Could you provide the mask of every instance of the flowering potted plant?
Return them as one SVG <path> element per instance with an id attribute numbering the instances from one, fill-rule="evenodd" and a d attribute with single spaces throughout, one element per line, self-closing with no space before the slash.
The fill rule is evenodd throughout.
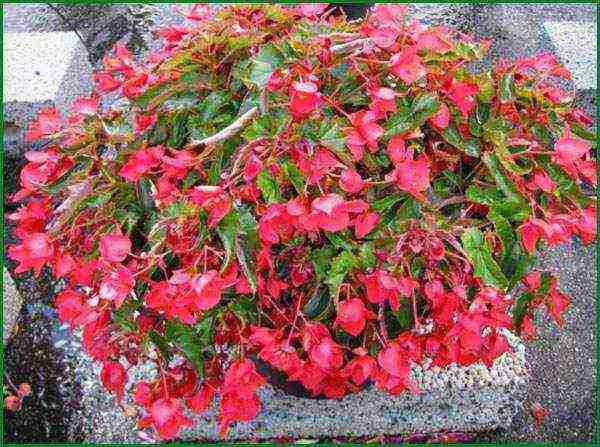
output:
<path id="1" fill-rule="evenodd" d="M 104 70 L 94 75 L 97 87 L 91 96 L 74 101 L 72 114 L 64 121 L 56 109 L 43 109 L 27 133 L 27 140 L 47 139 L 44 149 L 28 152 L 15 199 L 26 203 L 13 215 L 20 244 L 9 248 L 9 256 L 18 262 L 17 273 L 48 267 L 68 285 L 55 298 L 60 318 L 82 331 L 84 348 L 102 365 L 101 382 L 122 402 L 131 365 L 150 360 L 156 363 L 158 375 L 127 386 L 140 410 L 140 427 L 153 427 L 164 440 L 176 437 L 181 427 L 191 425 L 186 409 L 201 414 L 219 395 L 219 418 L 222 436 L 233 422 L 252 420 L 261 409 L 256 390 L 267 382 L 254 363 L 262 362 L 314 395 L 334 399 L 372 383 L 392 394 L 420 391 L 411 377 L 411 364 L 427 361 L 433 366 L 489 364 L 511 348 L 502 331 L 509 328 L 527 339 L 535 336 L 532 314 L 543 305 L 559 325 L 569 301 L 550 274 L 532 270 L 537 243 L 564 244 L 574 234 L 587 244 L 596 236 L 596 203 L 580 186 L 596 184 L 596 166 L 591 154 L 591 118 L 573 106 L 574 96 L 555 85 L 554 78 L 570 79 L 568 71 L 550 54 L 496 64 L 492 70 L 473 75 L 465 66 L 483 56 L 489 44 L 443 27 L 424 28 L 406 19 L 406 5 L 376 5 L 363 20 L 349 21 L 332 6 L 310 4 L 291 7 L 276 5 L 232 5 L 218 9 L 199 4 L 184 12 L 190 23 L 157 31 L 165 45 L 140 63 L 120 44 L 104 60 Z"/>

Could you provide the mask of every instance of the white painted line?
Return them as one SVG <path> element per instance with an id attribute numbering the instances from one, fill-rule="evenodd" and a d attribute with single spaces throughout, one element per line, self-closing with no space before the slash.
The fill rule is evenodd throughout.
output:
<path id="1" fill-rule="evenodd" d="M 15 101 L 24 102 L 39 102 L 47 100 L 54 100 L 62 80 L 70 64 L 74 49 L 78 42 L 78 38 L 74 32 L 48 32 L 44 33 L 4 33 L 3 60 L 4 64 L 3 81 L 3 102 Z"/>
<path id="2" fill-rule="evenodd" d="M 562 63 L 571 71 L 576 89 L 596 89 L 597 83 L 597 57 L 596 22 L 581 22 L 567 21 L 555 22 L 549 21 L 543 24 L 557 50 L 558 56 Z"/>

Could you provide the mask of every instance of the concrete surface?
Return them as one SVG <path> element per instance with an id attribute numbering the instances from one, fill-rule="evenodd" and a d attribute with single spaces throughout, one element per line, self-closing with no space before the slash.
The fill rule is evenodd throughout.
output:
<path id="1" fill-rule="evenodd" d="M 7 341 L 12 333 L 13 329 L 18 317 L 22 304 L 22 300 L 20 295 L 16 288 L 13 279 L 5 267 L 3 270 L 3 344 L 6 345 Z"/>

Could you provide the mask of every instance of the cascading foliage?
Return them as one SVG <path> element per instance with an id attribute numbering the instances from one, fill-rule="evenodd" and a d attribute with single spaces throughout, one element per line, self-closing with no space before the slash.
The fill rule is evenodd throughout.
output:
<path id="1" fill-rule="evenodd" d="M 17 273 L 48 267 L 68 285 L 55 298 L 60 318 L 82 332 L 85 350 L 102 365 L 101 381 L 121 402 L 127 388 L 138 407 L 141 427 L 154 427 L 162 439 L 176 438 L 180 428 L 191 424 L 184 408 L 203 413 L 218 394 L 222 436 L 233 422 L 252 420 L 261 409 L 256 390 L 266 382 L 252 362 L 257 357 L 313 393 L 336 399 L 371 382 L 393 394 L 420 391 L 411 378 L 411 365 L 489 364 L 510 349 L 503 328 L 534 338 L 533 311 L 542 305 L 559 325 L 569 301 L 550 274 L 532 270 L 538 245 L 567 243 L 574 234 L 587 244 L 596 238 L 596 201 L 587 191 L 597 183 L 590 118 L 574 105 L 574 95 L 559 88 L 556 78 L 570 79 L 570 73 L 549 53 L 497 64 L 490 70 L 473 75 L 467 64 L 481 58 L 490 45 L 445 27 L 426 28 L 406 18 L 407 5 L 376 5 L 363 20 L 348 22 L 336 7 L 323 5 L 231 5 L 217 9 L 200 4 L 184 12 L 190 24 L 158 30 L 165 46 L 137 62 L 123 44 L 106 56 L 92 95 L 74 101 L 71 115 L 64 120 L 56 109 L 43 109 L 27 133 L 28 140 L 46 140 L 45 149 L 28 152 L 15 199 L 25 204 L 13 215 L 20 244 L 9 248 L 9 256 L 19 263 Z M 128 386 L 129 366 L 148 361 L 156 362 L 158 375 Z"/>

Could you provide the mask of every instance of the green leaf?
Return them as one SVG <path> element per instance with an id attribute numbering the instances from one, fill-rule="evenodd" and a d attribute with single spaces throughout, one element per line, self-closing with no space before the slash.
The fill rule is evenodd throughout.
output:
<path id="1" fill-rule="evenodd" d="M 203 347 L 199 339 L 194 333 L 193 329 L 190 327 L 177 321 L 167 320 L 165 324 L 165 337 L 167 338 L 183 352 L 185 356 L 195 368 L 198 374 L 202 375 L 204 366 L 203 355 Z"/>
<path id="2" fill-rule="evenodd" d="M 218 115 L 220 110 L 227 105 L 228 105 L 231 99 L 231 93 L 223 91 L 215 91 L 211 92 L 206 98 L 205 97 L 199 106 L 200 116 L 202 122 L 206 123 L 213 119 Z"/>
<path id="3" fill-rule="evenodd" d="M 268 43 L 263 45 L 256 56 L 252 60 L 250 71 L 249 80 L 260 89 L 262 89 L 266 86 L 268 78 L 273 71 L 284 64 L 284 59 L 279 49 L 273 43 Z"/>
<path id="4" fill-rule="evenodd" d="M 376 211 L 380 213 L 385 211 L 389 209 L 402 200 L 407 197 L 407 193 L 397 193 L 393 193 L 386 196 L 373 202 L 371 207 Z"/>
<path id="5" fill-rule="evenodd" d="M 571 124 L 571 129 L 574 134 L 582 138 L 590 141 L 595 142 L 597 141 L 597 134 L 592 131 L 590 131 L 586 129 L 580 125 L 575 123 L 576 124 Z"/>
<path id="6" fill-rule="evenodd" d="M 514 201 L 521 203 L 527 203 L 526 199 L 522 195 L 514 183 L 505 175 L 500 166 L 500 162 L 496 154 L 492 153 L 485 153 L 482 160 L 492 175 L 497 185 L 506 196 Z"/>
<path id="7" fill-rule="evenodd" d="M 321 248 L 315 249 L 311 252 L 310 257 L 312 263 L 314 267 L 316 277 L 320 281 L 324 280 L 331 264 L 331 261 L 336 254 L 336 250 L 333 246 L 329 246 L 329 245 Z"/>
<path id="8" fill-rule="evenodd" d="M 441 135 L 447 143 L 453 146 L 462 151 L 468 155 L 474 157 L 478 157 L 480 154 L 480 148 L 476 140 L 472 139 L 469 140 L 469 144 L 465 144 L 463 137 L 460 134 L 458 130 L 454 124 L 450 123 L 448 127 L 442 131 Z"/>
<path id="9" fill-rule="evenodd" d="M 154 185 L 150 179 L 142 177 L 137 181 L 137 186 L 136 190 L 139 202 L 144 208 L 148 210 L 152 210 L 156 209 L 153 196 L 152 194 L 152 190 L 155 189 Z"/>
<path id="10" fill-rule="evenodd" d="M 396 317 L 399 326 L 400 332 L 406 331 L 412 327 L 413 323 L 413 314 L 411 304 L 408 300 L 402 299 L 400 302 L 400 306 L 398 310 L 393 313 Z"/>
<path id="11" fill-rule="evenodd" d="M 302 312 L 309 320 L 319 321 L 325 319 L 332 307 L 332 301 L 328 289 L 323 286 L 318 286 L 315 291 L 303 307 Z"/>
<path id="12" fill-rule="evenodd" d="M 339 248 L 350 251 L 354 250 L 355 246 L 343 235 L 344 233 L 337 232 L 333 232 L 325 231 L 325 235 L 333 245 L 334 247 Z"/>
<path id="13" fill-rule="evenodd" d="M 500 81 L 499 98 L 502 103 L 514 101 L 515 96 L 515 92 L 514 75 L 511 71 L 503 74 Z"/>
<path id="14" fill-rule="evenodd" d="M 221 273 L 223 273 L 229 266 L 234 258 L 235 252 L 236 240 L 239 229 L 239 214 L 237 210 L 233 209 L 221 220 L 217 226 L 217 232 L 225 250 L 225 259 L 221 268 Z"/>
<path id="15" fill-rule="evenodd" d="M 342 253 L 333 259 L 330 270 L 328 271 L 325 282 L 329 287 L 330 296 L 335 300 L 339 295 L 339 289 L 349 271 L 359 266 L 358 260 L 350 251 L 343 251 Z"/>
<path id="16" fill-rule="evenodd" d="M 516 175 L 522 176 L 530 172 L 532 168 L 525 168 L 518 165 L 511 157 L 511 153 L 508 149 L 506 141 L 506 134 L 500 131 L 488 131 L 486 135 L 493 145 L 494 149 L 499 161 L 506 170 Z"/>
<path id="17" fill-rule="evenodd" d="M 414 122 L 410 107 L 404 106 L 406 107 L 400 107 L 399 110 L 391 115 L 384 125 L 384 127 L 386 130 L 384 134 L 384 138 L 389 138 L 395 135 L 403 133 L 408 131 L 414 126 Z"/>
<path id="18" fill-rule="evenodd" d="M 259 247 L 257 225 L 256 221 L 251 211 L 247 208 L 238 207 L 239 219 L 239 231 L 236 240 L 236 254 L 238 262 L 244 273 L 253 292 L 257 290 L 257 281 L 253 255 L 252 252 Z"/>
<path id="19" fill-rule="evenodd" d="M 365 242 L 360 246 L 359 253 L 359 258 L 360 264 L 363 269 L 367 269 L 372 268 L 377 264 L 377 259 L 375 255 L 374 247 L 372 242 Z"/>
<path id="20" fill-rule="evenodd" d="M 306 182 L 306 179 L 304 175 L 296 165 L 292 162 L 288 160 L 283 163 L 282 167 L 282 171 L 286 180 L 290 181 L 298 194 L 303 194 Z"/>
<path id="21" fill-rule="evenodd" d="M 483 232 L 476 228 L 468 228 L 462 235 L 461 239 L 462 245 L 474 269 L 474 276 L 478 277 L 487 285 L 494 286 L 501 290 L 506 290 L 508 285 L 508 281 L 499 266 L 493 258 L 488 246 L 484 242 Z"/>
<path id="22" fill-rule="evenodd" d="M 440 105 L 436 95 L 429 93 L 422 93 L 416 96 L 412 104 L 412 113 L 414 116 L 414 122 L 419 125 L 425 122 L 425 120 L 429 118 L 434 115 L 439 109 Z"/>
<path id="23" fill-rule="evenodd" d="M 346 145 L 344 136 L 340 126 L 336 121 L 326 119 L 321 121 L 318 133 L 318 141 L 324 146 L 338 153 L 339 153 L 345 150 Z"/>
<path id="24" fill-rule="evenodd" d="M 149 339 L 158 350 L 163 359 L 168 362 L 171 358 L 171 354 L 169 348 L 167 340 L 161 335 L 153 329 L 148 332 Z"/>
<path id="25" fill-rule="evenodd" d="M 529 307 L 529 305 L 533 300 L 535 296 L 532 292 L 526 292 L 519 295 L 516 300 L 515 304 L 513 308 L 513 324 L 515 328 L 520 329 L 524 318 L 527 314 Z"/>
<path id="26" fill-rule="evenodd" d="M 274 203 L 282 201 L 281 195 L 279 190 L 279 186 L 268 169 L 263 168 L 258 175 L 256 179 L 257 186 L 261 191 L 264 200 L 268 203 Z"/>

